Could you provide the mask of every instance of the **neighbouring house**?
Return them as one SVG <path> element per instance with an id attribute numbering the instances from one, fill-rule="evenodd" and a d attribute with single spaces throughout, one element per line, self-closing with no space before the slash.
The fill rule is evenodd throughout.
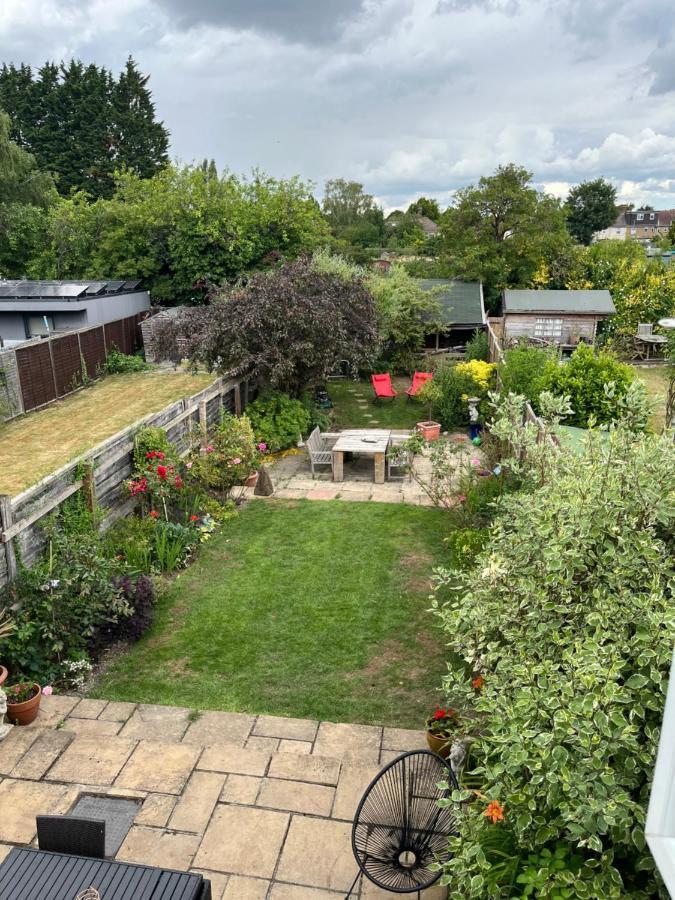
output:
<path id="1" fill-rule="evenodd" d="M 616 312 L 610 293 L 606 290 L 504 290 L 502 297 L 502 312 L 501 331 L 505 345 L 511 345 L 524 337 L 563 347 L 574 347 L 582 341 L 591 344 L 595 341 L 598 324 Z"/>
<path id="2" fill-rule="evenodd" d="M 594 233 L 593 241 L 610 240 L 635 240 L 641 243 L 646 243 L 666 234 L 675 218 L 675 209 L 657 210 L 640 209 L 623 212 L 610 227 Z"/>
<path id="3" fill-rule="evenodd" d="M 436 222 L 435 222 L 428 217 L 423 215 L 417 215 L 416 220 L 426 237 L 431 237 L 440 233 L 440 229 Z"/>
<path id="4" fill-rule="evenodd" d="M 443 331 L 434 331 L 428 334 L 426 340 L 426 348 L 437 351 L 454 347 L 462 348 L 471 337 L 475 331 L 484 329 L 487 321 L 484 305 L 482 285 L 479 281 L 466 282 L 448 279 L 419 279 L 418 282 L 424 290 L 436 290 L 436 298 L 440 307 L 440 320 L 444 327 Z"/>
<path id="5" fill-rule="evenodd" d="M 0 281 L 0 346 L 11 346 L 24 341 L 74 329 L 103 324 L 128 317 L 150 309 L 150 299 L 148 291 L 139 289 L 140 280 L 96 281 L 38 281 L 16 280 L 12 281 Z"/>

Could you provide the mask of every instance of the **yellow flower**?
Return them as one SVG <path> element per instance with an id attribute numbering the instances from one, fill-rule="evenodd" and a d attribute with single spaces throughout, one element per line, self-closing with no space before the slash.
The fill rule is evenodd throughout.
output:
<path id="1" fill-rule="evenodd" d="M 495 364 L 486 362 L 481 360 L 471 360 L 466 362 L 458 363 L 455 370 L 460 374 L 465 374 L 471 377 L 482 390 L 487 390 L 495 368 Z"/>

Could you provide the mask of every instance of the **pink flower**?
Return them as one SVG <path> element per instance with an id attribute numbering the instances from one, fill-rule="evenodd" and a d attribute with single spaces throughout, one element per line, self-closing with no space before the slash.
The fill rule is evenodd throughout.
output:
<path id="1" fill-rule="evenodd" d="M 265 442 L 261 442 L 257 445 L 258 447 L 259 452 L 263 452 L 267 449 L 267 445 Z"/>
<path id="2" fill-rule="evenodd" d="M 192 468 L 193 464 L 191 461 L 190 461 L 186 463 L 186 467 L 189 471 Z"/>
<path id="3" fill-rule="evenodd" d="M 475 467 L 479 467 L 481 464 L 480 460 L 475 457 L 471 459 L 471 465 Z"/>
<path id="4" fill-rule="evenodd" d="M 238 465 L 241 464 L 242 460 L 240 459 L 242 458 L 236 457 L 232 460 L 232 464 L 234 465 Z"/>
<path id="5" fill-rule="evenodd" d="M 466 496 L 464 495 L 458 495 L 458 498 L 457 498 L 460 503 L 462 503 L 466 501 Z"/>
<path id="6" fill-rule="evenodd" d="M 214 452 L 214 447 L 210 444 L 206 446 L 205 451 L 206 453 L 210 453 Z"/>
<path id="7" fill-rule="evenodd" d="M 53 693 L 53 689 L 51 685 L 47 685 L 42 688 L 42 694 L 45 696 L 51 696 Z"/>

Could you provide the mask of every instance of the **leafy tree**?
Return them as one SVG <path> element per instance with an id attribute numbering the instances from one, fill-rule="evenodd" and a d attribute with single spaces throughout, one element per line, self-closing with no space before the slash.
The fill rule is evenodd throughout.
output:
<path id="1" fill-rule="evenodd" d="M 453 205 L 442 214 L 440 226 L 443 238 L 442 261 L 454 277 L 483 281 L 486 298 L 493 309 L 498 302 L 500 291 L 507 287 L 526 287 L 539 266 L 559 253 L 561 246 L 570 241 L 560 203 L 553 197 L 537 191 L 531 185 L 532 173 L 512 163 L 497 169 L 494 175 L 482 177 L 477 184 L 456 191 Z"/>
<path id="2" fill-rule="evenodd" d="M 377 343 L 376 313 L 372 296 L 361 279 L 353 278 L 347 281 L 338 275 L 317 271 L 309 258 L 285 264 L 268 272 L 255 274 L 244 287 L 218 295 L 210 306 L 192 310 L 181 326 L 189 336 L 189 358 L 215 371 L 249 373 L 264 384 L 298 398 L 306 388 L 321 380 L 344 359 L 355 369 L 372 355 Z"/>
<path id="3" fill-rule="evenodd" d="M 388 247 L 400 249 L 409 248 L 421 245 L 425 240 L 425 234 L 420 225 L 416 214 L 409 210 L 405 213 L 395 210 L 385 219 L 385 229 Z"/>
<path id="4" fill-rule="evenodd" d="M 434 199 L 430 199 L 425 197 L 420 197 L 408 206 L 407 213 L 419 216 L 424 216 L 435 222 L 440 222 L 441 213 L 438 202 Z"/>
<path id="5" fill-rule="evenodd" d="M 595 232 L 608 227 L 613 223 L 617 215 L 616 198 L 616 188 L 603 178 L 599 178 L 594 180 L 583 182 L 571 188 L 565 203 L 565 209 L 567 213 L 567 225 L 570 232 L 576 240 L 585 245 L 589 245 Z"/>
<path id="6" fill-rule="evenodd" d="M 351 247 L 360 248 L 380 246 L 384 239 L 384 218 L 382 210 L 375 202 L 372 195 L 365 193 L 362 184 L 338 178 L 326 182 L 322 209 L 334 236 L 338 240 L 337 249 L 349 253 Z"/>
<path id="7" fill-rule="evenodd" d="M 94 197 L 109 197 L 113 191 L 115 168 L 132 167 L 143 177 L 149 177 L 167 163 L 168 132 L 155 118 L 155 111 L 147 85 L 148 77 L 141 75 L 131 57 L 117 81 L 106 68 L 73 60 L 59 66 L 48 62 L 35 73 L 30 66 L 4 65 L 0 71 L 0 103 L 13 119 L 12 137 L 19 145 L 33 154 L 40 169 L 54 173 L 59 193 L 66 196 L 73 190 L 84 190 Z"/>

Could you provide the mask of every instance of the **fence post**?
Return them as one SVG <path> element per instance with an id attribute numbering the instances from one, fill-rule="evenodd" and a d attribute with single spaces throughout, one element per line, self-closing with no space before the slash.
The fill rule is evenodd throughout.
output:
<path id="1" fill-rule="evenodd" d="M 60 396 L 58 391 L 53 355 L 52 342 L 52 338 L 48 336 L 47 341 L 50 358 L 50 362 L 52 378 L 54 387 L 55 397 L 57 400 Z"/>
<path id="2" fill-rule="evenodd" d="M 96 508 L 96 491 L 94 469 L 93 461 L 92 463 L 91 461 L 85 465 L 85 469 L 82 480 L 87 506 L 90 512 L 94 513 Z"/>
<path id="3" fill-rule="evenodd" d="M 234 387 L 234 411 L 237 416 L 240 416 L 242 412 L 242 408 L 241 387 L 240 383 L 236 383 Z"/>
<path id="4" fill-rule="evenodd" d="M 201 400 L 199 404 L 199 423 L 204 439 L 206 439 L 207 435 L 208 428 L 207 419 L 207 403 L 205 400 Z"/>
<path id="5" fill-rule="evenodd" d="M 0 525 L 3 532 L 9 529 L 14 523 L 13 509 L 10 495 L 0 495 Z M 14 546 L 12 537 L 4 543 L 4 547 L 8 582 L 11 582 L 17 576 L 17 564 Z"/>

